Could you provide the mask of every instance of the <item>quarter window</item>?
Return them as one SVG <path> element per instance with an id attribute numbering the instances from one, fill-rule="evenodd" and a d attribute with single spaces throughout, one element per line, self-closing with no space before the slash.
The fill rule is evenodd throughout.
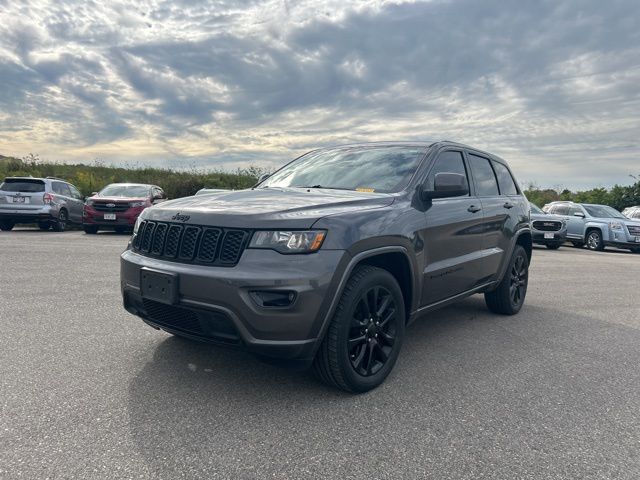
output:
<path id="1" fill-rule="evenodd" d="M 488 159 L 471 154 L 469 155 L 470 165 L 473 174 L 476 191 L 477 196 L 494 196 L 499 194 L 498 186 L 495 174 L 489 160 Z"/>
<path id="2" fill-rule="evenodd" d="M 493 162 L 494 171 L 497 177 L 501 195 L 517 195 L 518 191 L 514 180 L 511 174 L 506 166 L 498 162 Z"/>
<path id="3" fill-rule="evenodd" d="M 435 175 L 439 173 L 457 173 L 465 176 L 466 182 L 465 184 L 468 188 L 468 179 L 464 163 L 464 160 L 461 152 L 457 151 L 447 151 L 440 153 L 435 161 L 427 179 L 426 185 L 427 189 L 432 190 L 434 189 Z"/>

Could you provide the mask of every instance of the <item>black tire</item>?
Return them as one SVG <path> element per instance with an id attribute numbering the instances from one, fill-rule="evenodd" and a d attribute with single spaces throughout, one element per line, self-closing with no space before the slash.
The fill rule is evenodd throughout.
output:
<path id="1" fill-rule="evenodd" d="M 593 229 L 588 231 L 587 230 L 586 239 L 586 245 L 589 250 L 596 251 L 604 251 L 604 244 L 600 230 Z"/>
<path id="2" fill-rule="evenodd" d="M 584 246 L 585 245 L 581 242 L 572 241 L 571 244 L 572 242 L 573 247 L 579 248 L 583 248 Z"/>
<path id="3" fill-rule="evenodd" d="M 391 371 L 398 357 L 403 340 L 406 320 L 403 296 L 400 288 L 394 277 L 386 270 L 370 266 L 360 266 L 355 269 L 347 282 L 325 336 L 314 361 L 314 369 L 319 378 L 327 384 L 352 393 L 366 392 L 380 385 Z"/>
<path id="4" fill-rule="evenodd" d="M 529 260 L 525 250 L 522 246 L 516 245 L 506 273 L 497 288 L 490 292 L 485 293 L 485 302 L 491 312 L 506 315 L 513 315 L 519 312 L 525 300 L 528 283 L 528 276 Z"/>
<path id="5" fill-rule="evenodd" d="M 11 231 L 14 227 L 15 223 L 10 221 L 0 221 L 0 230 L 5 231 Z"/>
<path id="6" fill-rule="evenodd" d="M 98 227 L 96 226 L 88 225 L 84 225 L 83 228 L 85 234 L 96 234 L 98 231 Z"/>
<path id="7" fill-rule="evenodd" d="M 556 250 L 560 248 L 561 244 L 559 243 L 548 243 L 546 244 L 545 244 L 547 248 L 548 249 L 552 250 Z"/>
<path id="8" fill-rule="evenodd" d="M 53 224 L 53 230 L 56 232 L 63 232 L 66 228 L 68 217 L 67 213 L 65 209 L 61 209 L 59 213 L 58 218 Z"/>
<path id="9" fill-rule="evenodd" d="M 128 231 L 129 229 L 126 227 L 115 227 L 115 232 L 119 234 L 122 234 Z"/>
<path id="10" fill-rule="evenodd" d="M 639 252 L 640 254 L 640 248 L 631 248 L 631 252 L 634 253 L 638 254 Z"/>
<path id="11" fill-rule="evenodd" d="M 41 231 L 47 231 L 49 230 L 51 226 L 49 222 L 42 222 L 38 223 L 38 226 Z"/>

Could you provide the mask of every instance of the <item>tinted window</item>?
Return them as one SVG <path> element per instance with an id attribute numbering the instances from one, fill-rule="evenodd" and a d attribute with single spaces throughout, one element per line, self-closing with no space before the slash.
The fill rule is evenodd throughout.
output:
<path id="1" fill-rule="evenodd" d="M 613 208 L 608 206 L 600 205 L 584 205 L 585 210 L 587 211 L 590 216 L 600 218 L 625 218 L 622 214 Z"/>
<path id="2" fill-rule="evenodd" d="M 0 186 L 0 190 L 8 192 L 45 192 L 45 186 L 44 182 L 40 180 L 12 179 L 6 179 Z"/>
<path id="3" fill-rule="evenodd" d="M 65 196 L 71 196 L 71 193 L 69 189 L 68 185 L 65 184 L 60 182 L 53 182 L 52 185 L 52 189 L 54 193 Z"/>
<path id="4" fill-rule="evenodd" d="M 640 210 L 636 210 L 636 211 L 631 213 L 630 217 L 632 218 L 636 218 L 640 219 Z"/>
<path id="5" fill-rule="evenodd" d="M 500 189 L 500 193 L 503 195 L 517 195 L 518 193 L 516 185 L 507 167 L 499 162 L 493 162 L 493 165 Z"/>
<path id="6" fill-rule="evenodd" d="M 494 172 L 488 159 L 474 155 L 469 155 L 470 164 L 473 175 L 476 188 L 476 194 L 479 196 L 493 196 L 499 194 L 498 186 Z"/>
<path id="7" fill-rule="evenodd" d="M 572 216 L 576 213 L 583 213 L 581 209 L 579 207 L 575 206 L 570 206 L 568 212 L 568 214 Z"/>
<path id="8" fill-rule="evenodd" d="M 82 199 L 82 196 L 78 190 L 74 187 L 70 185 L 69 186 L 70 190 L 73 197 L 77 199 Z"/>
<path id="9" fill-rule="evenodd" d="M 560 205 L 553 207 L 552 213 L 558 215 L 568 215 L 569 213 L 569 207 L 566 205 Z"/>
<path id="10" fill-rule="evenodd" d="M 456 173 L 464 175 L 467 178 L 466 169 L 465 169 L 463 157 L 461 152 L 453 151 L 447 151 L 439 154 L 431 170 L 427 179 L 426 186 L 429 191 L 434 189 L 435 174 L 439 173 Z M 467 179 L 466 185 L 468 188 L 468 179 Z"/>
<path id="11" fill-rule="evenodd" d="M 257 188 L 277 187 L 288 188 L 330 188 L 374 192 L 395 192 L 401 190 L 408 184 L 425 152 L 425 148 L 409 146 L 369 146 L 365 147 L 344 147 L 311 152 L 287 165 L 262 182 Z"/>
<path id="12" fill-rule="evenodd" d="M 149 196 L 150 190 L 149 186 L 143 185 L 119 184 L 111 184 L 98 193 L 100 196 L 111 197 L 145 197 Z"/>

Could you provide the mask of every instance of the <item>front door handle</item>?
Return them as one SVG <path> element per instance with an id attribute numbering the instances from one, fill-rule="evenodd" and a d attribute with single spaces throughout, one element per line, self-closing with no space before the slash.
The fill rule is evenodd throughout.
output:
<path id="1" fill-rule="evenodd" d="M 472 213 L 476 213 L 481 210 L 481 207 L 475 206 L 476 205 L 472 205 L 467 208 L 468 212 Z"/>
<path id="2" fill-rule="evenodd" d="M 509 202 L 506 202 L 503 206 L 504 208 L 509 209 L 513 208 L 515 206 L 511 203 Z"/>

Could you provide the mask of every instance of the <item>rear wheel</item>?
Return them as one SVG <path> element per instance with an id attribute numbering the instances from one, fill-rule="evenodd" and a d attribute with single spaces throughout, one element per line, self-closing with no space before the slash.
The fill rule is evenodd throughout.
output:
<path id="1" fill-rule="evenodd" d="M 314 362 L 315 373 L 327 384 L 354 393 L 368 391 L 380 385 L 391 371 L 398 357 L 404 336 L 405 320 L 404 302 L 401 290 L 395 279 L 388 271 L 373 266 L 362 266 L 356 268 L 348 281 Z"/>
<path id="2" fill-rule="evenodd" d="M 66 210 L 62 209 L 59 213 L 58 218 L 53 225 L 53 230 L 57 232 L 62 232 L 66 229 L 67 221 L 68 219 Z"/>
<path id="3" fill-rule="evenodd" d="M 528 283 L 528 274 L 529 260 L 525 250 L 522 246 L 516 245 L 507 271 L 504 277 L 496 289 L 490 292 L 485 293 L 485 301 L 490 311 L 501 314 L 508 315 L 512 315 L 518 313 L 524 303 L 526 295 Z"/>
<path id="4" fill-rule="evenodd" d="M 5 231 L 11 231 L 16 223 L 9 221 L 0 221 L 0 230 Z"/>
<path id="5" fill-rule="evenodd" d="M 86 234 L 96 234 L 98 231 L 98 227 L 93 225 L 85 225 L 84 224 L 83 229 Z"/>
<path id="6" fill-rule="evenodd" d="M 588 232 L 586 242 L 587 248 L 594 251 L 600 251 L 604 250 L 604 243 L 602 239 L 602 235 L 600 231 L 595 229 Z"/>

